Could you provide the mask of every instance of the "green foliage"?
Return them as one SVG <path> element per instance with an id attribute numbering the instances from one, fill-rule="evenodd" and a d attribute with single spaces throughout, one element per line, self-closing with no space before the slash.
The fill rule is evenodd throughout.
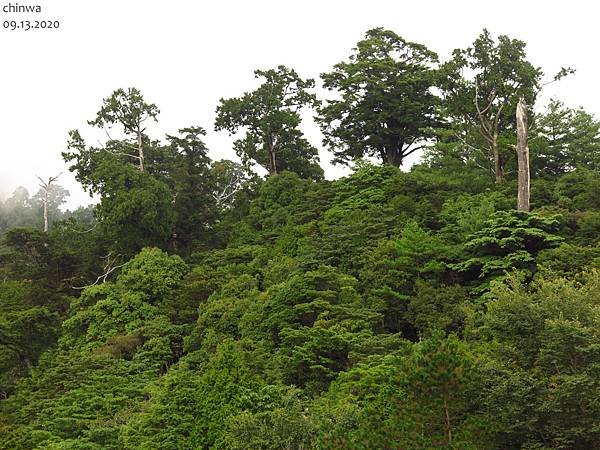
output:
<path id="1" fill-rule="evenodd" d="M 115 236 L 118 240 L 120 249 L 130 252 L 134 252 L 146 246 L 156 245 L 164 246 L 173 229 L 175 217 L 171 204 L 170 193 L 166 185 L 153 178 L 146 173 L 138 171 L 132 167 L 121 167 L 114 165 L 102 165 L 101 170 L 106 177 L 105 188 L 112 194 L 104 197 L 97 209 L 97 217 L 110 236 Z"/>
<path id="2" fill-rule="evenodd" d="M 112 95 L 103 101 L 103 104 L 95 119 L 88 122 L 92 125 L 102 127 L 106 125 L 111 126 L 117 124 L 121 126 L 125 134 L 132 135 L 137 135 L 143 122 L 149 119 L 156 120 L 159 111 L 156 105 L 147 103 L 143 98 L 139 90 L 135 88 L 130 88 L 126 90 L 122 89 L 115 90 Z"/>
<path id="3" fill-rule="evenodd" d="M 532 172 L 543 177 L 560 175 L 579 167 L 595 170 L 600 169 L 600 123 L 590 114 L 581 108 L 575 109 L 565 107 L 563 103 L 557 100 L 551 100 L 545 112 L 536 118 L 535 127 L 537 131 L 531 145 L 532 163 Z"/>
<path id="4" fill-rule="evenodd" d="M 248 393 L 260 388 L 260 381 L 249 371 L 247 358 L 240 346 L 227 339 L 219 345 L 212 356 L 202 367 L 198 367 L 192 353 L 171 370 L 152 391 L 148 407 L 130 424 L 124 429 L 122 442 L 128 448 L 222 448 L 225 437 L 224 420 L 240 412 L 247 399 Z"/>
<path id="5" fill-rule="evenodd" d="M 234 145 L 244 163 L 210 160 L 201 126 L 183 128 L 163 142 L 150 137 L 147 126 L 157 119 L 158 107 L 145 101 L 137 89 L 118 90 L 105 100 L 92 124 L 109 137 L 97 147 L 87 145 L 78 131 L 72 131 L 65 158 L 86 190 L 100 198 L 98 206 L 60 212 L 65 191 L 51 193 L 51 226 L 46 234 L 39 229 L 39 197 L 19 188 L 0 208 L 0 448 L 12 449 L 434 449 L 600 449 L 599 365 L 600 211 L 596 159 L 597 123 L 590 114 L 554 103 L 531 130 L 534 213 L 514 212 L 515 182 L 496 183 L 488 174 L 510 168 L 514 101 L 523 94 L 531 104 L 538 92 L 541 71 L 525 60 L 525 43 L 502 36 L 496 42 L 487 31 L 438 71 L 434 53 L 381 28 L 368 31 L 349 60 L 323 76 L 327 87 L 341 94 L 321 110 L 321 124 L 337 161 L 347 162 L 361 156 L 380 156 L 385 165 L 356 160 L 350 176 L 324 181 L 315 150 L 299 132 L 301 109 L 318 103 L 311 91 L 315 84 L 285 67 L 255 73 L 264 83 L 240 98 L 220 101 L 216 128 L 245 133 Z M 425 160 L 405 173 L 394 166 L 423 144 L 432 145 Z M 264 179 L 249 170 L 251 161 L 270 170 Z"/>
<path id="6" fill-rule="evenodd" d="M 600 173 L 585 169 L 578 169 L 563 176 L 556 182 L 556 196 L 558 197 L 557 204 L 571 210 L 600 210 Z"/>
<path id="7" fill-rule="evenodd" d="M 219 188 L 213 179 L 213 173 L 210 159 L 207 155 L 208 150 L 201 137 L 207 133 L 200 127 L 190 127 L 179 130 L 180 136 L 167 136 L 170 144 L 165 163 L 167 173 L 165 177 L 171 186 L 173 201 L 172 208 L 176 216 L 173 232 L 176 238 L 175 243 L 176 249 L 183 253 L 191 251 L 193 247 L 201 245 L 200 241 L 207 238 L 210 233 L 210 226 L 215 222 L 217 213 L 217 199 L 214 194 Z"/>
<path id="8" fill-rule="evenodd" d="M 593 268 L 600 269 L 600 247 L 583 247 L 564 242 L 557 247 L 540 252 L 535 260 L 538 265 L 539 276 L 546 279 L 555 278 L 561 278 L 574 279 L 584 272 Z"/>
<path id="9" fill-rule="evenodd" d="M 102 198 L 96 209 L 96 215 L 105 235 L 116 244 L 113 249 L 131 256 L 145 246 L 159 246 L 166 249 L 168 242 L 182 253 L 189 253 L 201 238 L 207 237 L 210 227 L 216 219 L 216 207 L 213 178 L 210 174 L 210 160 L 207 155 L 207 149 L 201 138 L 206 132 L 200 127 L 189 127 L 179 130 L 180 136 L 167 136 L 168 145 L 162 145 L 145 134 L 147 120 L 157 120 L 158 110 L 156 105 L 147 103 L 137 89 L 133 88 L 126 91 L 119 89 L 105 100 L 95 119 L 87 123 L 105 131 L 109 139 L 102 147 L 87 146 L 79 131 L 74 130 L 69 133 L 68 151 L 62 153 L 65 161 L 71 162 L 70 170 L 75 173 L 75 177 L 90 194 L 97 194 Z M 120 129 L 122 139 L 112 138 L 109 132 L 114 126 Z"/>
<path id="10" fill-rule="evenodd" d="M 454 270 L 464 273 L 467 279 L 474 280 L 478 278 L 487 281 L 480 288 L 485 288 L 490 280 L 504 277 L 508 272 L 519 271 L 528 276 L 532 275 L 535 270 L 535 256 L 542 250 L 558 245 L 563 239 L 555 234 L 558 228 L 560 217 L 552 216 L 542 216 L 531 213 L 512 211 L 501 211 L 494 214 L 486 223 L 485 227 L 471 236 L 464 246 L 466 251 L 472 257 L 451 266 Z"/>
<path id="11" fill-rule="evenodd" d="M 99 286 L 92 286 L 86 289 L 78 300 L 72 304 L 73 313 L 63 324 L 63 335 L 59 344 L 62 348 L 83 347 L 89 349 L 96 348 L 114 336 L 124 334 L 134 334 L 145 324 L 160 317 L 160 303 L 178 283 L 186 271 L 186 264 L 178 256 L 169 256 L 158 249 L 147 248 L 126 264 L 115 283 L 105 283 Z"/>
<path id="12" fill-rule="evenodd" d="M 266 385 L 259 390 L 247 394 L 244 400 L 248 402 L 249 409 L 237 415 L 231 416 L 227 423 L 227 433 L 224 440 L 224 448 L 244 450 L 248 448 L 259 449 L 304 448 L 310 448 L 314 437 L 315 430 L 311 418 L 306 416 L 305 404 L 300 396 L 301 392 L 297 389 L 273 385 Z"/>
<path id="13" fill-rule="evenodd" d="M 13 392 L 17 379 L 29 371 L 41 353 L 53 344 L 57 340 L 60 324 L 58 314 L 50 299 L 45 298 L 46 292 L 38 286 L 31 282 L 21 281 L 9 281 L 0 284 L 0 397 L 5 397 Z"/>
<path id="14" fill-rule="evenodd" d="M 482 402 L 487 413 L 495 422 L 495 448 L 532 448 L 543 445 L 550 448 L 584 449 L 597 447 L 599 441 L 597 424 L 598 410 L 598 332 L 598 303 L 597 292 L 600 279 L 597 272 L 590 272 L 582 284 L 560 279 L 542 280 L 531 289 L 515 284 L 495 290 L 497 300 L 490 303 L 479 334 L 495 343 L 490 348 L 488 360 L 484 368 L 486 379 Z"/>
<path id="15" fill-rule="evenodd" d="M 307 392 L 320 391 L 339 372 L 348 368 L 350 363 L 350 354 L 357 344 L 371 335 L 374 325 L 379 319 L 379 315 L 365 306 L 355 289 L 356 279 L 339 273 L 331 267 L 323 266 L 316 270 L 292 276 L 284 283 L 272 286 L 266 293 L 266 297 L 256 316 L 260 323 L 255 323 L 269 338 L 270 343 L 275 349 L 274 362 L 285 383 L 305 387 Z"/>
<path id="16" fill-rule="evenodd" d="M 514 112 L 519 98 L 523 97 L 527 105 L 533 105 L 540 87 L 540 82 L 543 72 L 526 59 L 525 42 L 501 34 L 496 41 L 488 30 L 484 30 L 469 48 L 454 50 L 452 59 L 442 66 L 441 86 L 444 93 L 444 107 L 448 115 L 453 119 L 450 133 L 442 133 L 446 143 L 440 150 L 449 150 L 462 160 L 471 162 L 494 174 L 497 182 L 502 181 L 510 158 L 514 162 L 513 151 L 509 151 L 510 146 L 514 144 L 515 116 Z"/>
<path id="17" fill-rule="evenodd" d="M 270 175 L 286 170 L 296 172 L 302 177 L 319 179 L 323 177 L 323 171 L 318 165 L 318 151 L 303 136 L 299 128 L 301 121 L 300 111 L 306 107 L 315 107 L 318 103 L 316 96 L 308 91 L 315 86 L 313 79 L 302 80 L 294 70 L 281 65 L 275 69 L 255 71 L 255 77 L 266 79 L 254 92 L 245 93 L 241 98 L 222 99 L 217 109 L 216 130 L 226 130 L 231 134 L 236 133 L 241 129 L 246 131 L 245 136 L 234 143 L 235 151 L 244 163 L 254 162 L 268 170 Z"/>
<path id="18" fill-rule="evenodd" d="M 485 448 L 486 433 L 485 422 L 467 415 L 473 403 L 471 395 L 476 384 L 477 372 L 475 361 L 467 346 L 454 336 L 445 339 L 437 335 L 407 349 L 372 359 L 352 369 L 339 377 L 326 396 L 315 405 L 319 425 L 318 448 L 354 448 L 358 449 L 377 448 L 387 449 L 398 448 Z"/>
<path id="19" fill-rule="evenodd" d="M 375 156 L 385 164 L 400 166 L 405 158 L 422 147 L 425 141 L 432 136 L 431 128 L 440 124 L 436 112 L 437 98 L 430 92 L 436 81 L 433 65 L 437 62 L 437 55 L 421 44 L 409 42 L 389 30 L 377 28 L 367 31 L 364 39 L 359 41 L 348 61 L 335 64 L 333 72 L 321 74 L 326 89 L 338 91 L 342 98 L 328 101 L 320 110 L 318 119 L 325 136 L 324 142 L 332 151 L 336 162 L 348 162 L 364 156 Z"/>

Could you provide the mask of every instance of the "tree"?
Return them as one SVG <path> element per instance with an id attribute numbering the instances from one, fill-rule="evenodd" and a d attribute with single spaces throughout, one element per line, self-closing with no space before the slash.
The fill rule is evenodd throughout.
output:
<path id="1" fill-rule="evenodd" d="M 227 130 L 231 135 L 245 129 L 245 136 L 235 141 L 234 146 L 236 152 L 245 164 L 252 161 L 264 167 L 271 175 L 286 170 L 293 171 L 306 178 L 322 178 L 323 174 L 322 170 L 318 165 L 318 151 L 303 136 L 299 128 L 301 121 L 300 111 L 306 107 L 316 107 L 318 103 L 315 95 L 309 91 L 316 85 L 312 79 L 302 80 L 294 70 L 281 65 L 275 69 L 255 71 L 255 77 L 265 80 L 257 89 L 238 98 L 221 99 L 217 111 L 215 130 Z"/>
<path id="2" fill-rule="evenodd" d="M 16 188 L 11 197 L 6 200 L 2 206 L 0 217 L 0 234 L 4 234 L 9 229 L 13 227 L 33 226 L 35 222 L 34 212 L 32 206 L 29 191 L 24 187 L 21 186 Z"/>
<path id="3" fill-rule="evenodd" d="M 208 150 L 201 138 L 207 133 L 200 127 L 189 127 L 179 130 L 180 136 L 168 136 L 172 161 L 166 175 L 172 184 L 173 198 L 173 208 L 177 218 L 174 227 L 175 240 L 178 244 L 179 249 L 185 252 L 190 251 L 194 242 L 204 237 L 216 219 L 217 205 L 213 196 L 214 188 L 214 180 L 211 171 L 211 161 L 207 154 Z"/>
<path id="4" fill-rule="evenodd" d="M 126 90 L 122 89 L 115 90 L 110 97 L 104 100 L 101 108 L 97 113 L 95 118 L 87 123 L 101 129 L 106 133 L 108 140 L 99 147 L 87 147 L 85 141 L 78 130 L 69 131 L 68 151 L 62 153 L 63 159 L 68 162 L 74 162 L 68 169 L 75 173 L 76 179 L 91 193 L 105 195 L 105 180 L 97 176 L 101 166 L 108 160 L 124 165 L 129 165 L 143 172 L 148 168 L 146 162 L 148 150 L 157 146 L 157 142 L 152 142 L 144 133 L 146 129 L 143 125 L 148 119 L 156 120 L 159 111 L 156 105 L 147 103 L 137 88 L 130 88 Z M 111 136 L 110 131 L 115 126 L 119 127 L 124 136 L 120 139 Z M 156 149 L 152 149 L 152 153 L 156 153 Z M 131 163 L 132 158 L 136 163 Z"/>
<path id="5" fill-rule="evenodd" d="M 96 118 L 88 123 L 100 128 L 104 128 L 111 142 L 113 140 L 108 133 L 107 127 L 109 128 L 116 124 L 120 125 L 126 137 L 126 140 L 120 144 L 124 147 L 120 151 L 127 156 L 137 160 L 137 165 L 140 171 L 145 171 L 144 141 L 145 137 L 144 133 L 146 129 L 143 124 L 149 119 L 156 120 L 159 111 L 155 104 L 146 103 L 138 89 L 134 88 L 128 88 L 127 90 L 121 89 L 116 90 L 109 98 L 104 99 L 102 107 L 98 112 Z M 131 150 L 137 151 L 137 155 L 133 155 L 128 152 Z M 134 143 L 126 142 L 130 139 L 134 139 Z"/>
<path id="6" fill-rule="evenodd" d="M 234 202 L 237 194 L 247 186 L 256 175 L 243 165 L 229 160 L 220 160 L 212 162 L 211 169 L 211 174 L 215 182 L 213 194 L 214 201 L 219 209 L 224 210 L 231 206 Z"/>
<path id="7" fill-rule="evenodd" d="M 90 194 L 98 194 L 102 199 L 96 210 L 96 215 L 103 230 L 113 240 L 115 249 L 131 255 L 145 246 L 165 246 L 172 233 L 176 217 L 172 207 L 174 195 L 163 168 L 153 160 L 148 165 L 148 153 L 154 158 L 162 155 L 159 143 L 150 141 L 144 133 L 143 123 L 150 118 L 155 120 L 159 110 L 155 105 L 146 103 L 138 90 L 132 87 L 126 91 L 119 89 L 106 99 L 96 118 L 88 123 L 108 131 L 107 126 L 120 125 L 126 139 L 118 140 L 110 137 L 103 147 L 88 146 L 78 130 L 69 131 L 68 151 L 62 153 L 64 160 L 73 164 L 68 169 L 75 173 L 76 178 Z M 130 140 L 135 137 L 137 156 L 130 153 L 133 145 Z M 131 157 L 138 161 L 132 165 Z"/>
<path id="8" fill-rule="evenodd" d="M 48 210 L 50 199 L 50 193 L 53 187 L 52 184 L 57 180 L 60 174 L 53 177 L 49 177 L 47 182 L 40 177 L 36 177 L 40 180 L 41 195 L 41 199 L 43 210 L 44 228 L 44 232 L 48 233 Z"/>
<path id="9" fill-rule="evenodd" d="M 325 136 L 324 142 L 332 151 L 336 162 L 345 163 L 364 156 L 379 157 L 383 163 L 399 167 L 408 156 L 422 148 L 428 140 L 433 137 L 432 128 L 441 124 L 435 112 L 438 99 L 431 91 L 436 82 L 434 67 L 438 56 L 421 44 L 408 42 L 393 32 L 382 28 L 368 30 L 365 38 L 358 43 L 348 61 L 336 64 L 332 72 L 321 74 L 326 89 L 337 91 L 342 98 L 328 101 L 319 111 L 318 121 Z"/>
<path id="10" fill-rule="evenodd" d="M 600 273 L 592 270 L 579 282 L 562 279 L 541 279 L 536 283 L 526 286 L 513 279 L 508 286 L 496 286 L 494 294 L 497 300 L 489 303 L 479 325 L 477 337 L 488 343 L 488 357 L 483 359 L 482 371 L 486 381 L 481 392 L 480 404 L 496 428 L 494 443 L 486 448 L 566 448 L 579 450 L 597 448 L 600 442 L 600 431 L 597 426 L 600 409 L 598 366 L 600 340 L 597 330 L 600 323 L 597 291 L 600 286 Z"/>
<path id="11" fill-rule="evenodd" d="M 542 71 L 526 60 L 525 48 L 526 44 L 522 41 L 502 35 L 495 41 L 488 30 L 484 30 L 468 49 L 456 49 L 453 53 L 453 58 L 442 67 L 442 72 L 445 76 L 441 86 L 445 96 L 445 105 L 452 118 L 452 123 L 461 141 L 475 147 L 480 145 L 469 130 L 475 129 L 482 139 L 492 162 L 495 181 L 500 184 L 504 179 L 508 145 L 506 136 L 515 130 L 515 121 L 513 112 L 520 97 L 529 105 L 533 105 L 539 88 Z"/>
<path id="12" fill-rule="evenodd" d="M 553 99 L 548 105 L 545 112 L 535 118 L 531 147 L 532 159 L 532 170 L 536 175 L 545 177 L 561 175 L 578 167 L 585 167 L 592 170 L 598 170 L 600 166 L 600 122 L 591 114 L 580 108 L 575 109 L 567 107 L 560 101 Z"/>
<path id="13" fill-rule="evenodd" d="M 109 236 L 113 237 L 117 243 L 118 250 L 132 254 L 147 246 L 165 246 L 172 235 L 176 217 L 172 205 L 172 195 L 167 185 L 144 172 L 140 172 L 130 167 L 113 164 L 105 164 L 102 168 L 102 175 L 106 180 L 107 194 L 102 199 L 96 210 L 98 221 Z"/>
<path id="14" fill-rule="evenodd" d="M 491 215 L 482 229 L 472 234 L 464 244 L 467 254 L 463 261 L 449 265 L 452 269 L 464 273 L 467 280 L 483 279 L 484 283 L 474 290 L 480 292 L 490 287 L 490 281 L 495 279 L 502 280 L 506 278 L 509 271 L 518 271 L 526 277 L 530 278 L 536 269 L 535 256 L 542 250 L 555 247 L 564 239 L 555 234 L 560 224 L 560 216 L 543 216 L 538 214 L 519 211 L 498 211 Z"/>

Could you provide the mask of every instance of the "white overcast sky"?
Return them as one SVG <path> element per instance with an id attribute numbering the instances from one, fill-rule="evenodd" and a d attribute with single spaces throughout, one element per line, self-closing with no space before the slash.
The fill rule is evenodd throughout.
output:
<path id="1" fill-rule="evenodd" d="M 42 5 L 43 12 L 38 18 L 61 20 L 61 28 L 56 31 L 11 32 L 0 28 L 0 194 L 3 198 L 21 184 L 33 193 L 36 188 L 35 175 L 46 177 L 62 172 L 60 183 L 71 191 L 69 206 L 90 202 L 67 169 L 59 153 L 65 149 L 68 129 L 88 129 L 86 121 L 93 118 L 103 99 L 119 87 L 137 86 L 149 101 L 156 103 L 161 111 L 158 125 L 149 132 L 157 138 L 185 126 L 200 125 L 208 130 L 206 140 L 213 158 L 235 158 L 227 132 L 213 132 L 214 111 L 220 97 L 236 96 L 254 87 L 253 70 L 284 64 L 296 69 L 301 76 L 315 78 L 349 55 L 351 49 L 367 29 L 380 26 L 391 29 L 408 40 L 423 43 L 446 59 L 454 48 L 468 46 L 485 26 L 495 35 L 504 34 L 527 41 L 529 59 L 550 75 L 556 73 L 561 66 L 573 66 L 578 74 L 547 88 L 545 95 L 559 98 L 570 106 L 580 106 L 600 115 L 600 93 L 598 87 L 600 28 L 598 24 L 599 7 L 590 1 L 402 1 L 306 0 L 302 1 L 94 0 L 20 0 L 11 3 Z M 320 147 L 320 135 L 314 124 L 307 123 L 303 126 L 313 144 Z M 320 153 L 328 178 L 339 176 L 344 170 L 330 167 L 326 151 Z M 8 17 L 0 12 L 0 26 L 6 18 L 20 20 L 26 16 L 13 15 Z M 9 4 L 8 0 L 0 0 L 0 5 Z"/>

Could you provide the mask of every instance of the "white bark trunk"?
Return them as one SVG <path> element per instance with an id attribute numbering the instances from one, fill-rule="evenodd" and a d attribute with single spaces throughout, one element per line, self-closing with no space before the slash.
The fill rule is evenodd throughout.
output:
<path id="1" fill-rule="evenodd" d="M 49 194 L 51 187 L 52 183 L 58 179 L 61 174 L 54 177 L 49 177 L 47 182 L 38 176 L 37 177 L 40 181 L 40 186 L 44 192 L 43 201 L 42 199 L 43 207 L 44 232 L 47 233 L 49 229 L 48 212 Z"/>
<path id="2" fill-rule="evenodd" d="M 138 125 L 137 130 L 137 144 L 138 148 L 139 164 L 139 170 L 143 172 L 144 170 L 144 156 L 143 147 L 142 132 L 140 128 L 140 125 Z"/>
<path id="3" fill-rule="evenodd" d="M 50 185 L 49 183 L 46 188 L 44 188 L 43 210 L 44 226 L 44 232 L 47 233 L 48 231 L 48 205 L 49 189 Z"/>
<path id="4" fill-rule="evenodd" d="M 522 96 L 517 104 L 516 113 L 517 135 L 517 146 L 516 146 L 518 162 L 518 189 L 517 210 L 530 212 L 530 173 L 529 160 L 528 137 L 527 109 L 524 98 Z"/>

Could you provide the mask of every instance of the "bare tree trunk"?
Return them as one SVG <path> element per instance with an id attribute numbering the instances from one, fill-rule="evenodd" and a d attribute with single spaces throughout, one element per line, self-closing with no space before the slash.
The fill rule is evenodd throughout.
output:
<path id="1" fill-rule="evenodd" d="M 276 160 L 275 153 L 273 152 L 271 152 L 272 166 L 273 173 L 276 174 L 278 173 L 276 165 Z"/>
<path id="2" fill-rule="evenodd" d="M 143 172 L 144 170 L 144 156 L 143 147 L 142 132 L 140 128 L 140 125 L 138 123 L 137 132 L 137 144 L 138 148 L 139 164 L 139 170 Z"/>
<path id="3" fill-rule="evenodd" d="M 400 167 L 402 164 L 402 155 L 401 150 L 399 151 L 398 149 L 394 148 L 388 148 L 387 153 L 387 164 L 396 167 Z"/>
<path id="4" fill-rule="evenodd" d="M 49 194 L 51 187 L 52 183 L 58 179 L 61 174 L 54 177 L 49 177 L 47 182 L 38 176 L 37 177 L 40 181 L 39 187 L 40 186 L 44 192 L 43 203 L 43 212 L 44 228 L 44 232 L 47 233 L 49 229 L 48 216 L 48 210 Z"/>
<path id="5" fill-rule="evenodd" d="M 49 189 L 49 185 L 48 183 L 48 187 L 44 189 L 43 210 L 44 228 L 44 232 L 47 233 L 48 231 L 48 211 Z"/>
<path id="6" fill-rule="evenodd" d="M 501 158 L 497 141 L 498 137 L 497 133 L 495 133 L 492 138 L 491 144 L 493 157 L 494 161 L 494 167 L 495 181 L 498 185 L 498 183 L 502 183 L 504 178 Z"/>
<path id="7" fill-rule="evenodd" d="M 447 444 L 450 445 L 452 442 L 452 426 L 450 418 L 449 408 L 446 397 L 445 399 L 444 397 L 444 402 L 443 406 L 445 419 Z"/>
<path id="8" fill-rule="evenodd" d="M 278 173 L 276 165 L 276 157 L 274 147 L 275 146 L 271 143 L 269 147 L 269 154 L 271 161 L 271 172 L 272 174 L 276 174 Z"/>
<path id="9" fill-rule="evenodd" d="M 527 109 L 524 98 L 520 97 L 516 110 L 517 138 L 517 146 L 516 146 L 518 162 L 518 193 L 517 210 L 530 212 L 530 174 L 529 161 L 528 136 Z"/>

